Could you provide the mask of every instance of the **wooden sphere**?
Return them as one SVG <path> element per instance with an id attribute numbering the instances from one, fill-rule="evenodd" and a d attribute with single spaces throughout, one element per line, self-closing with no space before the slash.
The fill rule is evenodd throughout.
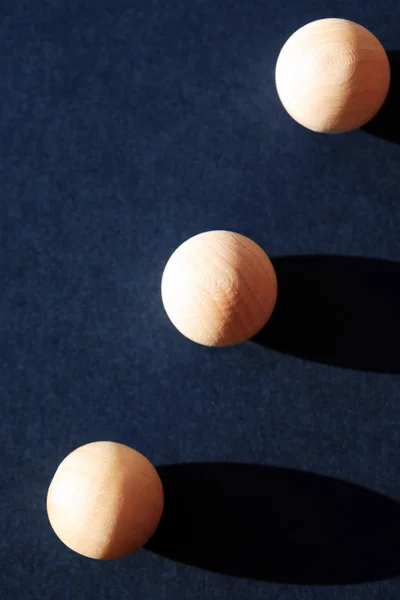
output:
<path id="1" fill-rule="evenodd" d="M 168 261 L 163 274 L 161 287 L 163 304 L 167 314 L 174 325 L 183 335 L 193 341 L 206 346 L 229 346 L 243 342 L 258 333 L 269 319 L 275 306 L 277 295 L 277 281 L 272 263 L 263 250 L 254 242 L 243 235 L 227 231 L 209 231 L 194 236 L 177 248 Z"/>
<path id="2" fill-rule="evenodd" d="M 52 528 L 61 541 L 72 550 L 84 556 L 95 559 L 115 559 L 132 553 L 140 548 L 151 538 L 159 523 L 163 509 L 163 487 L 157 472 L 150 462 L 140 453 L 122 444 L 107 441 L 90 443 L 74 450 L 60 464 L 51 482 L 47 496 L 47 513 Z"/>
<path id="3" fill-rule="evenodd" d="M 305 127 L 315 132 L 328 133 L 342 133 L 354 130 L 364 125 L 373 118 L 382 106 L 388 93 L 390 84 L 390 67 L 388 57 L 382 45 L 372 33 L 362 26 L 348 20 L 333 18 L 328 18 L 312 22 L 300 28 L 287 40 L 278 57 L 275 74 L 277 91 L 283 105 L 292 118 Z"/>

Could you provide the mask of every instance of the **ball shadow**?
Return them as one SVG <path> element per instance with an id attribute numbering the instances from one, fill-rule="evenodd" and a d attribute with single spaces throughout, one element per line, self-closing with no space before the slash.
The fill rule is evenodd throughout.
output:
<path id="1" fill-rule="evenodd" d="M 391 70 L 391 82 L 389 92 L 385 102 L 381 109 L 373 119 L 361 129 L 376 137 L 398 144 L 400 144 L 400 121 L 398 117 L 400 98 L 400 51 L 396 50 L 387 52 Z"/>
<path id="2" fill-rule="evenodd" d="M 278 277 L 278 298 L 274 313 L 265 327 L 251 341 L 283 353 L 324 364 L 357 370 L 396 374 L 400 374 L 400 263 L 387 260 L 357 257 L 316 255 L 312 256 L 289 256 L 272 259 Z"/>
<path id="3" fill-rule="evenodd" d="M 262 581 L 316 585 L 354 584 L 391 578 L 400 575 L 400 504 L 387 497 L 354 484 L 315 474 L 283 468 L 246 464 L 213 463 L 164 466 L 157 468 L 165 489 L 165 510 L 158 529 L 145 548 L 159 555 L 193 566 L 223 574 Z"/>

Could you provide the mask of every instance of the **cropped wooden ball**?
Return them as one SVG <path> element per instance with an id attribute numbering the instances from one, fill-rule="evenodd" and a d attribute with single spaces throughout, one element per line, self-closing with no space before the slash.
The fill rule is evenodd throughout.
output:
<path id="1" fill-rule="evenodd" d="M 74 450 L 61 462 L 50 484 L 47 496 L 47 512 L 50 523 L 58 538 L 72 550 L 84 556 L 95 559 L 115 559 L 132 553 L 140 548 L 151 538 L 159 523 L 163 510 L 163 487 L 157 472 L 150 462 L 142 454 L 123 444 L 105 441 L 90 443 Z"/>
<path id="2" fill-rule="evenodd" d="M 187 240 L 175 250 L 169 259 L 163 272 L 161 289 L 164 308 L 169 318 L 178 331 L 194 342 L 207 346 L 231 346 L 242 342 L 252 337 L 260 331 L 269 319 L 273 311 L 277 297 L 277 280 L 272 263 L 260 246 L 250 239 L 241 234 L 220 230 L 201 233 Z"/>
<path id="3" fill-rule="evenodd" d="M 324 133 L 344 133 L 360 128 L 372 119 L 381 108 L 388 94 L 390 83 L 390 67 L 388 57 L 382 45 L 372 33 L 362 26 L 348 20 L 333 18 L 328 18 L 312 22 L 300 28 L 287 40 L 278 57 L 275 75 L 277 91 L 284 108 L 295 121 L 312 131 Z"/>

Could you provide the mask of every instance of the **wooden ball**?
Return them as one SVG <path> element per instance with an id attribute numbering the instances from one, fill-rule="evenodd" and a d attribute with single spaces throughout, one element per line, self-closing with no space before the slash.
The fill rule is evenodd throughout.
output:
<path id="1" fill-rule="evenodd" d="M 182 334 L 193 341 L 206 346 L 229 346 L 243 342 L 258 333 L 270 318 L 276 302 L 277 294 L 277 281 L 272 263 L 263 250 L 252 240 L 240 234 L 227 231 L 208 231 L 190 238 L 177 248 L 168 261 L 163 273 L 161 289 L 164 308 L 171 321 Z"/>
<path id="2" fill-rule="evenodd" d="M 74 450 L 60 464 L 51 482 L 47 496 L 47 513 L 52 528 L 61 541 L 72 550 L 84 556 L 95 559 L 113 559 L 133 553 L 144 545 L 154 533 L 159 523 L 163 509 L 163 487 L 157 472 L 150 462 L 140 453 L 127 446 L 117 443 L 105 441 L 90 443 Z"/>
<path id="3" fill-rule="evenodd" d="M 294 120 L 312 131 L 326 133 L 342 133 L 354 130 L 364 125 L 373 118 L 382 106 L 388 93 L 390 84 L 390 67 L 387 55 L 382 45 L 372 33 L 362 26 L 344 19 L 329 18 L 315 21 L 300 28 L 287 40 L 278 57 L 275 75 L 277 91 L 283 105 Z"/>

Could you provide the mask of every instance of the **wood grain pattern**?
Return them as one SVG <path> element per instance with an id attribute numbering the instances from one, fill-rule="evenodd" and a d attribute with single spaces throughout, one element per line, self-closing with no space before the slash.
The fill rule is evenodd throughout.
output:
<path id="1" fill-rule="evenodd" d="M 329 18 L 312 22 L 297 30 L 287 41 L 280 52 L 276 66 L 275 76 L 277 91 L 282 104 L 294 120 L 312 131 L 326 133 L 344 133 L 361 127 L 373 118 L 382 106 L 388 93 L 390 84 L 390 67 L 387 55 L 382 45 L 372 33 L 362 26 L 348 20 Z"/>
<path id="2" fill-rule="evenodd" d="M 277 282 L 273 265 L 263 250 L 254 242 L 245 236 L 227 231 L 208 231 L 195 236 L 184 242 L 171 256 L 164 270 L 161 288 L 164 307 L 171 321 L 182 334 L 193 341 L 206 346 L 229 346 L 240 343 L 250 338 L 260 331 L 272 314 L 277 299 Z"/>
<path id="3" fill-rule="evenodd" d="M 156 470 L 146 458 L 138 452 L 127 446 L 112 442 L 95 442 L 80 447 L 69 454 L 60 464 L 49 487 L 47 498 L 47 513 L 52 528 L 61 541 L 72 550 L 87 557 L 95 559 L 111 559 L 121 557 L 134 552 L 143 546 L 155 532 L 163 511 L 163 487 Z"/>

